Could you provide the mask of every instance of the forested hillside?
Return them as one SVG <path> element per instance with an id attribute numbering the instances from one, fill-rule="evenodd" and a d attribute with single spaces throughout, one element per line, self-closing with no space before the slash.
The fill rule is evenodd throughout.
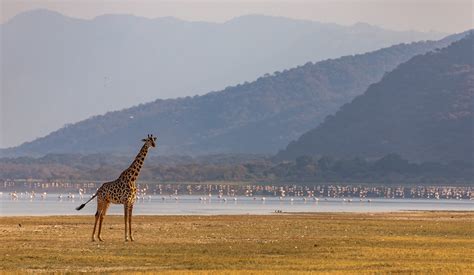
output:
<path id="1" fill-rule="evenodd" d="M 333 116 L 327 117 L 324 123 L 303 135 L 296 141 L 289 144 L 287 148 L 279 153 L 279 158 L 292 159 L 301 155 L 328 155 L 345 158 L 349 157 L 378 158 L 389 153 L 396 153 L 412 161 L 436 161 L 443 162 L 461 160 L 472 162 L 474 154 L 473 134 L 474 70 L 474 36 L 471 34 L 466 38 L 454 43 L 446 48 L 415 57 L 388 74 L 378 83 L 371 85 L 367 92 L 345 105 Z"/>

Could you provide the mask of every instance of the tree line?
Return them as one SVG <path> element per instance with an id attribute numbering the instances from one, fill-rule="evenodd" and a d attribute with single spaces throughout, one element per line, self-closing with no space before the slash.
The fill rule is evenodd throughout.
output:
<path id="1" fill-rule="evenodd" d="M 232 155 L 197 158 L 165 158 L 169 161 L 157 161 L 158 157 L 147 159 L 139 177 L 140 180 L 163 182 L 202 182 L 213 181 L 266 182 L 270 183 L 287 182 L 303 183 L 314 182 L 335 182 L 414 183 L 456 183 L 471 184 L 474 177 L 473 163 L 462 161 L 452 161 L 447 163 L 431 162 L 415 163 L 407 161 L 397 154 L 389 154 L 377 160 L 367 160 L 362 158 L 338 159 L 328 156 L 318 158 L 310 156 L 301 156 L 292 161 L 279 162 L 270 157 L 260 156 L 245 157 Z M 66 155 L 49 155 L 42 158 L 8 158 L 0 159 L 0 179 L 32 179 L 55 180 L 114 180 L 130 163 L 130 158 L 126 157 Z"/>

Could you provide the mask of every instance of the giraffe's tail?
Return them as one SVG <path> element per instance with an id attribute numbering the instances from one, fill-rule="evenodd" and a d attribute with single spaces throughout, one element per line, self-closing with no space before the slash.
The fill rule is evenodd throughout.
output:
<path id="1" fill-rule="evenodd" d="M 80 206 L 76 208 L 74 208 L 78 211 L 85 207 L 86 204 L 88 203 L 97 196 L 97 193 L 95 194 L 86 202 L 80 205 Z"/>

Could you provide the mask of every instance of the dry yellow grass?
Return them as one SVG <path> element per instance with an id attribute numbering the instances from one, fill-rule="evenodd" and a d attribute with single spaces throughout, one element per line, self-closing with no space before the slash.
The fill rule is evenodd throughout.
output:
<path id="1" fill-rule="evenodd" d="M 474 212 L 412 212 L 406 213 L 356 214 L 352 213 L 331 213 L 254 216 L 136 216 L 133 221 L 136 241 L 132 243 L 123 241 L 123 218 L 119 216 L 107 216 L 104 222 L 103 235 L 105 242 L 101 243 L 89 241 L 94 218 L 89 216 L 17 217 L 0 217 L 0 266 L 2 271 L 51 272 L 76 272 L 81 271 L 104 272 L 154 272 L 159 271 L 175 274 L 189 273 L 208 274 L 265 273 L 311 273 L 315 272 L 356 273 L 391 272 L 414 273 L 469 273 L 474 271 Z"/>

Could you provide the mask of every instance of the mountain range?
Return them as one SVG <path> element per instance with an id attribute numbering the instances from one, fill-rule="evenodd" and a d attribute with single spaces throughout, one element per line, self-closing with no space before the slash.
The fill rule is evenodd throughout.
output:
<path id="1" fill-rule="evenodd" d="M 370 86 L 366 92 L 341 108 L 334 116 L 330 116 L 319 126 L 301 136 L 298 140 L 291 143 L 277 155 L 281 159 L 291 159 L 303 155 L 327 155 L 346 158 L 359 157 L 370 159 L 378 158 L 390 153 L 396 153 L 409 160 L 446 162 L 451 161 L 465 161 L 472 163 L 474 159 L 474 141 L 473 137 L 474 121 L 474 33 L 445 48 L 414 57 L 383 77 L 381 81 Z"/>
<path id="2" fill-rule="evenodd" d="M 222 153 L 256 153 L 271 154 L 282 148 L 305 132 L 317 126 L 328 115 L 333 114 L 344 104 L 365 92 L 370 85 L 379 81 L 385 74 L 413 57 L 448 45 L 466 35 L 460 33 L 441 40 L 401 44 L 363 54 L 332 59 L 313 63 L 309 62 L 302 66 L 258 78 L 255 82 L 241 84 L 201 96 L 162 100 L 156 100 L 149 103 L 91 118 L 62 128 L 44 137 L 25 143 L 18 147 L 0 150 L 1 156 L 12 156 L 25 155 L 36 156 L 52 153 L 97 153 L 130 154 L 136 153 L 139 141 L 147 134 L 152 133 L 158 136 L 159 155 L 198 155 Z M 371 113 L 376 118 L 378 113 Z"/>
<path id="3" fill-rule="evenodd" d="M 69 123 L 73 123 L 112 110 L 118 110 L 154 100 L 196 95 L 218 90 L 256 79 L 260 76 L 304 64 L 309 61 L 315 62 L 326 59 L 371 51 L 399 43 L 442 38 L 441 33 L 401 32 L 387 30 L 361 23 L 349 26 L 255 15 L 239 17 L 223 23 L 189 22 L 170 17 L 150 19 L 127 15 L 103 15 L 90 20 L 76 19 L 46 10 L 36 10 L 20 14 L 0 26 L 2 90 L 0 118 L 1 124 L 0 147 L 11 147 L 47 134 Z"/>

